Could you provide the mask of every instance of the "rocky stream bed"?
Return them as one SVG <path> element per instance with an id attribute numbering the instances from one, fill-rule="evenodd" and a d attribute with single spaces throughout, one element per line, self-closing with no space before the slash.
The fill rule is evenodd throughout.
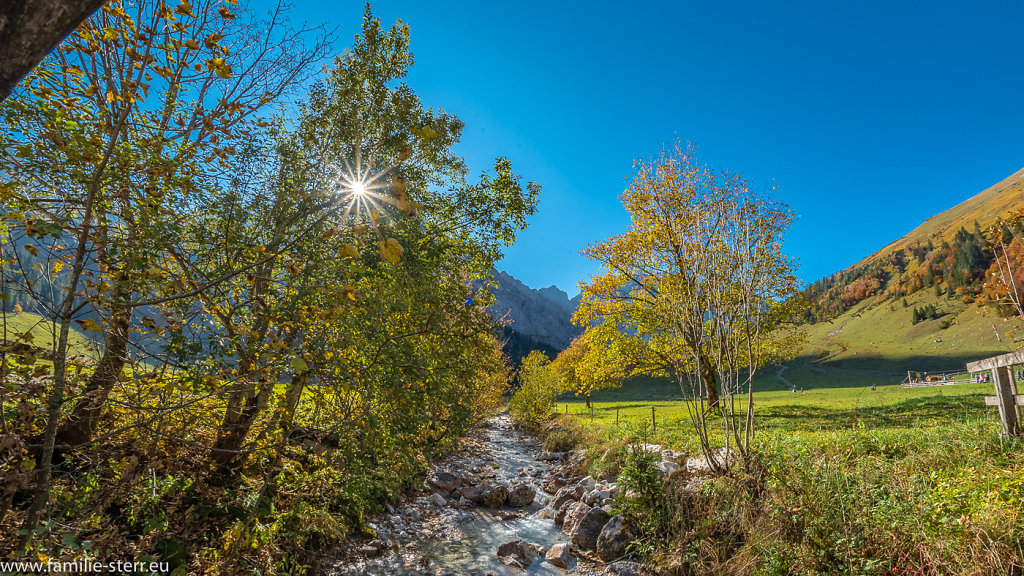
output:
<path id="1" fill-rule="evenodd" d="M 498 576 L 528 574 L 619 576 L 651 574 L 639 564 L 624 558 L 633 527 L 612 513 L 611 502 L 619 488 L 612 478 L 585 477 L 572 473 L 583 460 L 583 452 L 547 453 L 536 439 L 515 429 L 506 414 L 492 419 L 486 427 L 471 432 L 454 455 L 432 466 L 422 491 L 367 523 L 377 537 L 353 542 L 342 559 L 333 562 L 325 573 L 339 576 L 362 575 L 491 575 Z M 684 454 L 665 451 L 661 465 L 668 474 L 686 464 Z"/>

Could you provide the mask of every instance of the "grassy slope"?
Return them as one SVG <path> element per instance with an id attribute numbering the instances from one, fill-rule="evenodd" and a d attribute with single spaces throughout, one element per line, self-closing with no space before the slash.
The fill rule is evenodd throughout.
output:
<path id="1" fill-rule="evenodd" d="M 982 228 L 995 221 L 996 217 L 1005 216 L 1009 211 L 1024 207 L 1024 168 L 1009 177 L 959 204 L 930 218 L 906 235 L 866 258 L 854 266 L 860 266 L 882 258 L 896 250 L 919 244 L 925 244 L 931 239 L 935 239 L 936 246 L 942 240 L 951 240 L 961 227 L 971 230 L 976 221 Z"/>
<path id="2" fill-rule="evenodd" d="M 6 318 L 7 339 L 14 341 L 23 333 L 30 330 L 33 337 L 31 343 L 42 348 L 48 349 L 53 347 L 60 328 L 49 321 L 38 315 L 25 312 L 18 313 L 7 313 Z M 69 334 L 69 346 L 72 355 L 79 355 L 89 357 L 98 357 L 97 345 L 82 333 L 72 328 Z M 2 321 L 0 321 L 0 339 L 4 338 Z"/>
<path id="3" fill-rule="evenodd" d="M 907 308 L 899 300 L 877 304 L 862 303 L 834 320 L 804 327 L 806 342 L 798 357 L 787 365 L 781 376 L 798 387 L 817 386 L 823 387 L 881 385 L 902 382 L 908 370 L 933 373 L 964 370 L 966 362 L 1007 352 L 1021 347 L 1008 332 L 1022 327 L 1020 320 L 1000 318 L 987 309 L 938 296 L 926 289 L 907 297 Z M 911 318 L 914 308 L 934 304 L 944 316 L 912 325 Z M 771 381 L 761 379 L 765 389 L 771 389 Z M 781 379 L 776 378 L 776 386 L 785 386 Z"/>

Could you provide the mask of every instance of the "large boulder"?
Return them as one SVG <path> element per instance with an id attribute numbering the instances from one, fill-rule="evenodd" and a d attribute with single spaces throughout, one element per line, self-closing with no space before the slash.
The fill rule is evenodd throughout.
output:
<path id="1" fill-rule="evenodd" d="M 602 529 L 597 541 L 596 548 L 598 556 L 602 561 L 611 562 L 624 556 L 629 543 L 637 537 L 638 532 L 633 524 L 628 521 L 620 514 L 611 518 Z"/>
<path id="2" fill-rule="evenodd" d="M 679 470 L 680 466 L 674 462 L 665 460 L 654 463 L 654 468 L 659 478 L 664 479 L 671 477 L 673 473 Z"/>
<path id="3" fill-rule="evenodd" d="M 516 541 L 507 542 L 499 546 L 496 554 L 503 563 L 507 565 L 517 567 L 524 570 L 533 562 L 537 555 L 537 547 L 522 540 L 514 540 Z"/>
<path id="4" fill-rule="evenodd" d="M 689 456 L 687 452 L 683 451 L 678 451 L 667 449 L 661 452 L 662 460 L 673 462 L 684 467 Z"/>
<path id="5" fill-rule="evenodd" d="M 594 550 L 597 545 L 598 539 L 605 525 L 609 522 L 610 516 L 608 512 L 601 508 L 596 507 L 590 509 L 583 517 L 577 525 L 572 533 L 571 538 L 572 543 L 581 548 L 587 550 Z"/>
<path id="6" fill-rule="evenodd" d="M 500 485 L 496 485 L 483 492 L 481 500 L 484 505 L 490 508 L 498 508 L 503 505 L 508 495 L 508 489 L 504 486 Z"/>
<path id="7" fill-rule="evenodd" d="M 584 491 L 581 486 L 565 486 L 556 493 L 551 503 L 551 507 L 557 510 L 561 508 L 566 502 L 578 500 L 583 497 Z"/>
<path id="8" fill-rule="evenodd" d="M 567 543 L 560 543 L 553 545 L 546 555 L 546 559 L 555 566 L 563 569 L 567 569 L 571 561 L 571 545 Z"/>
<path id="9" fill-rule="evenodd" d="M 425 484 L 427 488 L 444 496 L 448 495 L 462 484 L 462 479 L 449 472 L 442 470 L 433 471 L 426 479 Z"/>
<path id="10" fill-rule="evenodd" d="M 564 515 L 562 530 L 566 535 L 573 535 L 580 523 L 589 511 L 591 507 L 581 502 L 575 502 L 569 505 Z"/>
<path id="11" fill-rule="evenodd" d="M 735 463 L 735 454 L 722 447 L 712 453 L 710 459 L 703 455 L 691 458 L 686 461 L 686 469 L 691 473 L 701 475 L 710 475 L 716 466 L 719 470 L 728 470 Z"/>
<path id="12" fill-rule="evenodd" d="M 536 495 L 535 489 L 529 485 L 524 483 L 517 483 L 512 485 L 508 493 L 506 501 L 509 506 L 518 508 L 526 506 L 532 503 Z"/>

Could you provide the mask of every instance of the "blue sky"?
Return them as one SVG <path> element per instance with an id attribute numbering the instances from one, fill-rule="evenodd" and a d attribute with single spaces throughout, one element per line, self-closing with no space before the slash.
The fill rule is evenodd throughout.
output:
<path id="1" fill-rule="evenodd" d="M 1024 166 L 1024 45 L 1019 41 L 1024 2 L 924 2 L 435 2 L 385 0 L 371 5 L 386 24 L 400 19 L 410 24 L 416 63 L 407 81 L 427 104 L 458 114 L 467 124 L 460 150 L 476 171 L 486 169 L 499 154 L 509 157 L 518 173 L 544 186 L 538 213 L 499 266 L 534 288 L 555 284 L 574 296 L 578 282 L 597 270 L 579 251 L 627 228 L 628 220 L 618 201 L 636 159 L 648 158 L 675 137 L 697 143 L 701 161 L 741 173 L 760 187 L 775 184 L 777 199 L 788 204 L 799 217 L 787 235 L 787 251 L 798 259 L 800 278 L 810 281 L 844 268 L 908 232 L 927 217 L 959 203 Z M 292 20 L 337 27 L 339 51 L 359 32 L 363 2 L 294 0 Z"/>

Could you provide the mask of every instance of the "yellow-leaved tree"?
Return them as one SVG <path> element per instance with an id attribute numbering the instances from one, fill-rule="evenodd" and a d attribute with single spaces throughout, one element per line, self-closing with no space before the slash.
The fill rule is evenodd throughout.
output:
<path id="1" fill-rule="evenodd" d="M 633 364 L 629 342 L 619 338 L 616 327 L 611 323 L 601 323 L 596 325 L 586 327 L 584 333 L 572 341 L 569 346 L 558 355 L 552 365 L 568 388 L 577 395 L 585 397 L 587 408 L 591 407 L 591 396 L 595 391 L 618 387 L 629 374 Z"/>
<path id="2" fill-rule="evenodd" d="M 618 352 L 608 357 L 608 364 L 628 367 L 630 373 L 659 374 L 675 378 L 683 392 L 692 424 L 712 466 L 720 469 L 726 462 L 712 458 L 712 429 L 720 424 L 726 448 L 746 459 L 754 432 L 753 380 L 758 368 L 794 348 L 792 330 L 780 330 L 793 315 L 797 288 L 793 260 L 782 252 L 782 236 L 793 218 L 785 206 L 751 190 L 749 184 L 734 173 L 713 170 L 696 162 L 692 147 L 677 144 L 651 161 L 638 163 L 633 182 L 620 197 L 633 222 L 630 230 L 586 249 L 585 254 L 599 263 L 603 271 L 584 286 L 582 302 L 574 320 L 581 325 L 598 325 L 609 340 L 602 345 Z"/>

